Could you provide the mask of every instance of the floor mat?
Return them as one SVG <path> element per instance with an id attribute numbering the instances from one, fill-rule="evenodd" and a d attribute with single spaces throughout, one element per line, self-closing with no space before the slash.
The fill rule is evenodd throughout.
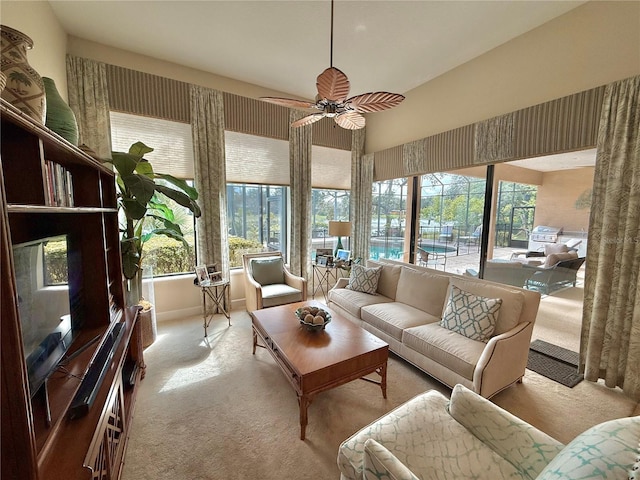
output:
<path id="1" fill-rule="evenodd" d="M 527 368 L 537 373 L 564 385 L 571 388 L 583 380 L 583 375 L 578 373 L 579 354 L 563 348 L 540 340 L 536 340 L 531 343 L 528 359 Z"/>

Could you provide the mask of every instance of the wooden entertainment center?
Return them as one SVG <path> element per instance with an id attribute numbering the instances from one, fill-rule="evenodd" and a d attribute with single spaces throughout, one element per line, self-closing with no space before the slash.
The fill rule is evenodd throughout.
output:
<path id="1" fill-rule="evenodd" d="M 2 190 L 0 279 L 1 287 L 1 478 L 9 480 L 107 480 L 119 478 L 133 414 L 137 390 L 145 370 L 141 337 L 135 307 L 125 307 L 121 263 L 114 173 L 107 167 L 1 99 L 1 162 Z M 14 245 L 56 235 L 66 235 L 69 272 L 68 288 L 71 316 L 78 326 L 63 366 L 55 369 L 38 393 L 30 392 L 22 333 L 13 250 Z M 62 171 L 69 187 L 63 200 L 51 187 L 49 169 L 53 165 Z M 73 418 L 71 406 L 77 391 L 92 391 L 91 401 Z M 100 382 L 90 381 L 96 367 L 100 367 Z"/>

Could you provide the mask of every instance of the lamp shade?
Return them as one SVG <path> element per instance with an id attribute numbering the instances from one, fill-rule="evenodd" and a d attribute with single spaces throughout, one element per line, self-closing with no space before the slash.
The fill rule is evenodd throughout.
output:
<path id="1" fill-rule="evenodd" d="M 344 236 L 350 236 L 351 232 L 351 223 L 347 221 L 329 221 L 329 236 L 335 236 L 339 237 Z"/>

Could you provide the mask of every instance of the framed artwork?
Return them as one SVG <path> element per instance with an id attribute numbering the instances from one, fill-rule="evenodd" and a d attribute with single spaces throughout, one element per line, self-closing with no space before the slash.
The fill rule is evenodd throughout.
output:
<path id="1" fill-rule="evenodd" d="M 345 262 L 349 260 L 350 256 L 350 250 L 338 249 L 336 257 L 336 261 L 340 260 L 345 261 Z"/>
<path id="2" fill-rule="evenodd" d="M 317 256 L 316 264 L 319 266 L 327 266 L 328 262 L 328 257 L 323 255 L 318 257 Z"/>
<path id="3" fill-rule="evenodd" d="M 328 257 L 332 255 L 332 249 L 330 248 L 320 248 L 316 249 L 316 255 L 315 260 L 317 265 L 319 257 L 324 256 Z"/>
<path id="4" fill-rule="evenodd" d="M 197 277 L 198 285 L 203 286 L 207 286 L 211 283 L 208 270 L 207 269 L 207 265 L 199 265 L 195 267 L 196 277 Z"/>

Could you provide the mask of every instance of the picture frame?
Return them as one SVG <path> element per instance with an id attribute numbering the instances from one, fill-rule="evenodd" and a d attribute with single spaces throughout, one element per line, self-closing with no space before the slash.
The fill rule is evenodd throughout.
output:
<path id="1" fill-rule="evenodd" d="M 349 260 L 350 256 L 350 250 L 338 249 L 336 257 L 336 261 L 343 261 L 347 262 Z"/>
<path id="2" fill-rule="evenodd" d="M 206 265 L 197 265 L 195 268 L 196 277 L 199 286 L 209 286 L 211 283 L 208 270 Z"/>
<path id="3" fill-rule="evenodd" d="M 319 248 L 317 249 L 316 250 L 316 255 L 315 260 L 317 265 L 318 264 L 318 260 L 320 256 L 325 256 L 327 257 L 332 255 L 332 249 L 330 248 Z"/>
<path id="4" fill-rule="evenodd" d="M 318 257 L 317 256 L 316 265 L 321 266 L 327 266 L 328 264 L 328 257 L 323 255 Z"/>

